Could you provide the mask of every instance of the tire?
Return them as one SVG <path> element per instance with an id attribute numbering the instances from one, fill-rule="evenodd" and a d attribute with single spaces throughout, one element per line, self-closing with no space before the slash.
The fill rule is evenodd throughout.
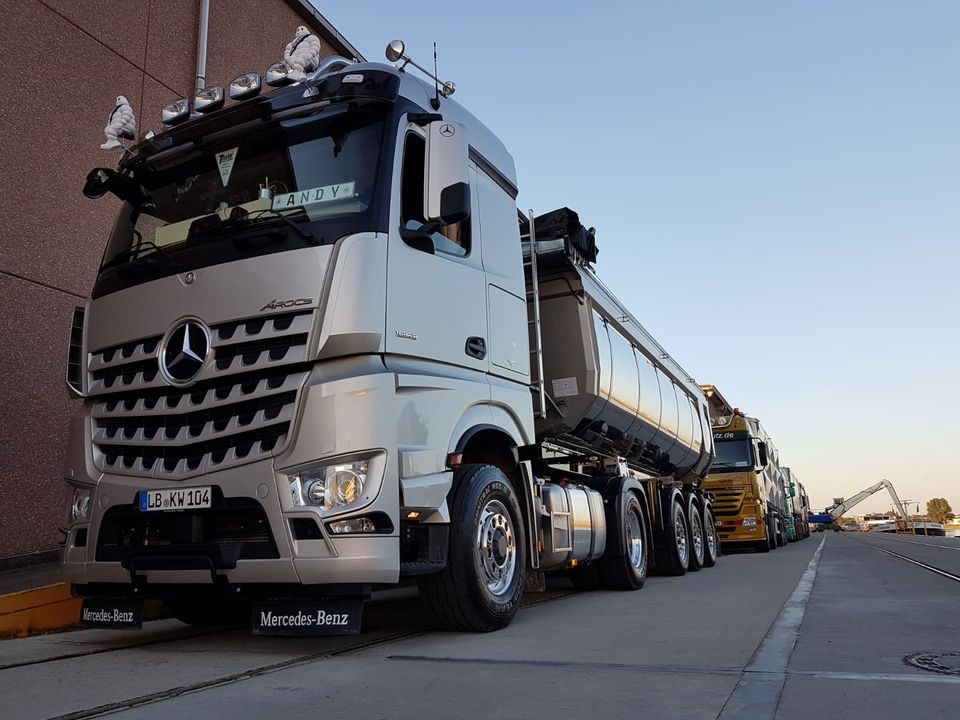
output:
<path id="1" fill-rule="evenodd" d="M 672 525 L 664 535 L 664 546 L 661 557 L 662 561 L 658 565 L 661 573 L 665 575 L 680 576 L 687 572 L 689 561 L 689 548 L 686 515 L 680 503 L 674 502 L 672 513 Z"/>
<path id="2" fill-rule="evenodd" d="M 207 627 L 241 627 L 249 625 L 250 617 L 250 605 L 246 602 L 242 602 L 230 597 L 215 598 L 179 597 L 165 598 L 165 604 L 170 611 L 179 621 L 192 626 Z"/>
<path id="3" fill-rule="evenodd" d="M 694 504 L 690 504 L 688 516 L 688 544 L 690 549 L 689 556 L 688 571 L 693 572 L 701 570 L 704 566 L 705 548 L 706 541 L 702 518 L 699 508 Z"/>
<path id="4" fill-rule="evenodd" d="M 649 549 L 646 518 L 642 504 L 636 495 L 631 492 L 624 498 L 619 533 L 624 542 L 625 553 L 621 555 L 604 555 L 596 564 L 600 581 L 603 587 L 611 590 L 634 591 L 642 588 L 647 577 L 649 561 L 648 555 Z"/>
<path id="5" fill-rule="evenodd" d="M 703 525 L 705 536 L 705 542 L 703 566 L 709 568 L 715 565 L 719 556 L 720 550 L 720 543 L 717 535 L 715 519 L 712 510 L 709 506 L 705 506 L 703 513 Z"/>
<path id="6" fill-rule="evenodd" d="M 772 518 L 768 518 L 766 522 L 766 530 L 767 540 L 770 550 L 775 550 L 779 548 L 776 532 L 775 522 Z"/>
<path id="7" fill-rule="evenodd" d="M 510 623 L 519 608 L 527 562 L 526 541 L 521 512 L 513 489 L 504 473 L 496 466 L 475 464 L 460 466 L 454 473 L 447 566 L 442 571 L 419 578 L 420 593 L 428 600 L 438 624 L 446 629 L 480 632 L 489 632 L 504 628 Z"/>

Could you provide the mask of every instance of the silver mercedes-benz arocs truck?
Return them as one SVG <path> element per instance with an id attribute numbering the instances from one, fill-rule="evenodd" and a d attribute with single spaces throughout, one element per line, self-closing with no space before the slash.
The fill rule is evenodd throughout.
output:
<path id="1" fill-rule="evenodd" d="M 699 489 L 713 456 L 706 402 L 700 389 L 596 278 L 594 235 L 566 208 L 537 218 L 517 213 L 515 163 L 499 139 L 442 91 L 407 72 L 401 43 L 387 49 L 400 66 L 331 59 L 304 80 L 261 95 L 259 75 L 242 76 L 229 86 L 234 103 L 223 109 L 223 89 L 208 87 L 192 106 L 185 100 L 163 109 L 168 129 L 128 150 L 117 169 L 93 169 L 84 190 L 90 198 L 112 193 L 122 201 L 89 302 L 75 310 L 67 382 L 84 403 L 72 426 L 65 464 L 69 511 L 62 563 L 92 625 L 137 626 L 143 598 L 161 598 L 185 622 L 204 624 L 250 618 L 255 632 L 357 632 L 363 600 L 374 590 L 415 578 L 442 626 L 487 632 L 510 623 L 525 589 L 541 588 L 545 572 L 566 571 L 579 587 L 641 588 L 649 569 L 676 575 L 715 563 L 718 542 L 709 497 Z M 283 83 L 283 64 L 268 72 L 271 83 Z"/>

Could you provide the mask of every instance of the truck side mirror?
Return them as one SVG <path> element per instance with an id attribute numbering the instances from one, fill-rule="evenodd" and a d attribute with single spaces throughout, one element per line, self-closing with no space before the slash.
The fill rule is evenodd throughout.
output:
<path id="1" fill-rule="evenodd" d="M 465 128 L 457 123 L 441 120 L 431 122 L 427 127 L 425 162 L 425 209 L 424 216 L 427 222 L 436 221 L 445 226 L 466 220 L 470 214 L 470 199 L 468 165 L 468 145 Z"/>
<path id="2" fill-rule="evenodd" d="M 768 455 L 766 443 L 763 441 L 759 441 L 757 445 L 758 453 L 758 458 L 759 464 L 761 468 L 765 468 L 768 463 Z"/>
<path id="3" fill-rule="evenodd" d="M 121 199 L 135 205 L 144 204 L 149 198 L 139 184 L 130 177 L 122 174 L 113 169 L 100 167 L 92 169 L 87 175 L 82 194 L 91 199 L 97 199 L 109 192 Z"/>

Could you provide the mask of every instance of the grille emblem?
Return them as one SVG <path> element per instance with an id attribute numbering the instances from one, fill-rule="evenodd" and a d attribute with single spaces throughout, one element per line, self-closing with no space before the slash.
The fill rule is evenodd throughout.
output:
<path id="1" fill-rule="evenodd" d="M 194 380 L 203 367 L 210 349 L 210 335 L 205 325 L 195 320 L 186 320 L 175 326 L 168 336 L 162 347 L 160 355 L 160 366 L 164 376 L 171 384 L 184 384 Z"/>

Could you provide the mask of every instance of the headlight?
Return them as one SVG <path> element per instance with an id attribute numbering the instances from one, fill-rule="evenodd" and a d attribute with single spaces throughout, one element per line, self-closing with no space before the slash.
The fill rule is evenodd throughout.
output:
<path id="1" fill-rule="evenodd" d="M 70 514 L 70 521 L 75 522 L 88 519 L 91 496 L 91 490 L 82 488 L 74 488 Z"/>
<path id="2" fill-rule="evenodd" d="M 745 517 L 742 521 L 742 526 L 745 528 L 755 528 L 758 523 L 758 519 L 755 517 Z"/>
<path id="3" fill-rule="evenodd" d="M 295 506 L 313 506 L 328 510 L 353 504 L 361 499 L 368 472 L 368 460 L 330 466 L 311 468 L 289 476 L 291 497 Z"/>

